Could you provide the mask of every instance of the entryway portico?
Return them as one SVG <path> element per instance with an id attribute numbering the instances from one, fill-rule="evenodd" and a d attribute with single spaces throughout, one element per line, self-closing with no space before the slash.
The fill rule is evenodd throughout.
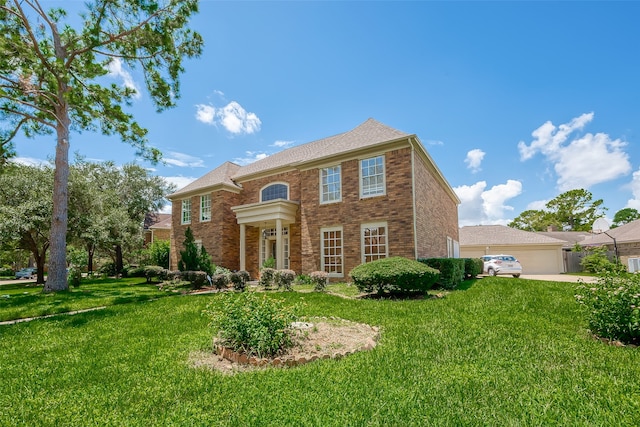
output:
<path id="1" fill-rule="evenodd" d="M 258 247 L 260 251 L 260 263 L 271 257 L 275 258 L 277 269 L 289 268 L 289 225 L 295 223 L 299 203 L 283 199 L 277 199 L 264 202 L 237 206 L 230 208 L 235 213 L 237 222 L 240 226 L 239 258 L 240 270 L 247 270 L 246 261 L 247 235 L 247 226 L 260 228 Z"/>

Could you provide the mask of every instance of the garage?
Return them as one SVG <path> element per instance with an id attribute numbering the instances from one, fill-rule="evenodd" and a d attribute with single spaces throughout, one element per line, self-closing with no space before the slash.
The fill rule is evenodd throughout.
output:
<path id="1" fill-rule="evenodd" d="M 523 268 L 523 274 L 552 274 L 565 273 L 562 252 L 562 248 L 568 242 L 537 233 L 520 230 L 500 225 L 481 225 L 479 226 L 466 226 L 459 229 L 460 256 L 464 258 L 476 258 L 484 255 L 501 254 L 507 254 L 515 256 L 520 262 Z"/>

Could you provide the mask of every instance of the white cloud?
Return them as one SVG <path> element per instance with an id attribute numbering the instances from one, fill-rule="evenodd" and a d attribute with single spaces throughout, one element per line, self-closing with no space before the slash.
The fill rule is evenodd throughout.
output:
<path id="1" fill-rule="evenodd" d="M 175 185 L 177 190 L 181 189 L 185 187 L 189 184 L 197 179 L 197 178 L 192 177 L 176 176 L 170 176 L 168 177 L 163 177 L 163 179 L 170 183 Z"/>
<path id="2" fill-rule="evenodd" d="M 473 174 L 481 171 L 481 164 L 484 157 L 486 153 L 479 149 L 473 149 L 467 153 L 465 161 L 466 165 L 467 163 L 467 168 L 471 170 Z"/>
<path id="3" fill-rule="evenodd" d="M 480 181 L 470 186 L 465 185 L 453 188 L 461 201 L 458 212 L 460 226 L 485 224 L 505 224 L 510 221 L 505 218 L 505 213 L 513 211 L 513 207 L 506 204 L 506 201 L 519 195 L 522 191 L 522 186 L 521 182 L 514 180 L 508 180 L 507 183 L 496 185 L 487 190 L 487 185 L 486 181 Z"/>
<path id="4" fill-rule="evenodd" d="M 546 205 L 548 202 L 548 200 L 537 200 L 539 201 L 534 201 L 530 202 L 527 206 L 527 210 L 546 210 Z"/>
<path id="5" fill-rule="evenodd" d="M 196 107 L 197 108 L 196 115 L 196 119 L 201 122 L 208 124 L 214 124 L 215 114 L 215 109 L 213 106 L 201 104 L 197 104 Z"/>
<path id="6" fill-rule="evenodd" d="M 214 125 L 221 125 L 229 132 L 233 134 L 252 134 L 259 131 L 261 126 L 261 121 L 255 113 L 247 112 L 237 101 L 233 101 L 221 108 L 215 108 L 214 106 L 203 104 L 197 104 L 196 119 L 201 122 Z"/>
<path id="7" fill-rule="evenodd" d="M 640 169 L 635 171 L 632 176 L 632 180 L 629 186 L 632 192 L 634 198 L 629 200 L 628 201 L 626 207 L 632 208 L 640 210 Z"/>
<path id="8" fill-rule="evenodd" d="M 138 86 L 129 72 L 123 68 L 122 61 L 118 58 L 114 58 L 107 64 L 108 76 L 115 78 L 122 78 L 124 86 L 135 91 L 134 98 L 138 100 L 141 96 L 141 92 Z"/>
<path id="9" fill-rule="evenodd" d="M 577 188 L 587 189 L 596 184 L 613 180 L 630 172 L 631 168 L 628 155 L 624 150 L 626 143 L 618 139 L 612 140 L 608 134 L 602 133 L 593 134 L 588 133 L 565 144 L 572 133 L 582 129 L 593 120 L 594 113 L 587 113 L 557 127 L 549 121 L 531 133 L 534 139 L 528 146 L 523 140 L 518 143 L 521 161 L 526 161 L 539 152 L 550 162 L 554 165 L 554 169 L 557 176 L 557 186 L 560 191 L 565 191 Z"/>
<path id="10" fill-rule="evenodd" d="M 287 148 L 291 146 L 296 142 L 294 141 L 287 141 L 277 140 L 279 141 L 275 141 L 271 146 L 281 148 Z"/>
<path id="11" fill-rule="evenodd" d="M 436 146 L 440 146 L 444 145 L 444 142 L 440 140 L 428 140 L 426 141 L 427 145 Z"/>
<path id="12" fill-rule="evenodd" d="M 164 162 L 170 165 L 181 167 L 205 167 L 204 162 L 200 158 L 177 152 L 170 152 L 163 157 Z"/>
<path id="13" fill-rule="evenodd" d="M 267 154 L 263 152 L 255 152 L 247 151 L 246 154 L 247 157 L 237 158 L 236 157 L 233 161 L 239 165 L 243 166 L 268 157 L 268 154 Z"/>
<path id="14" fill-rule="evenodd" d="M 37 167 L 44 166 L 53 166 L 52 161 L 40 159 L 29 157 L 16 157 L 9 160 L 9 161 L 15 163 L 27 166 L 33 166 Z"/>

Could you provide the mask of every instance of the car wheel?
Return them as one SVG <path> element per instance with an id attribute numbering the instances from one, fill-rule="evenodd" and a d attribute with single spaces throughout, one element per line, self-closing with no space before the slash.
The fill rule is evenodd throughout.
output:
<path id="1" fill-rule="evenodd" d="M 496 276 L 497 274 L 495 270 L 491 268 L 488 270 L 488 274 L 491 276 Z"/>
<path id="2" fill-rule="evenodd" d="M 520 274 L 514 274 L 513 277 L 515 278 L 519 278 L 520 276 Z"/>

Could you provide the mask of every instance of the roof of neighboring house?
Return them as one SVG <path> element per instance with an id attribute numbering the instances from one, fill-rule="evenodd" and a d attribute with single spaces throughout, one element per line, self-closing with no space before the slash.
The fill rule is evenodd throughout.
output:
<path id="1" fill-rule="evenodd" d="M 597 234 L 592 235 L 579 243 L 583 246 L 613 244 L 613 238 L 615 238 L 618 243 L 640 241 L 640 220 L 636 220 L 609 230 L 605 233 Z"/>
<path id="2" fill-rule="evenodd" d="M 584 231 L 550 231 L 546 232 L 536 232 L 539 234 L 565 241 L 566 241 L 566 247 L 573 247 L 576 243 L 581 242 L 585 239 L 591 236 L 591 233 Z"/>
<path id="3" fill-rule="evenodd" d="M 512 245 L 535 244 L 551 244 L 562 245 L 566 243 L 565 241 L 537 233 L 525 231 L 501 225 L 480 225 L 476 226 L 466 226 L 459 229 L 459 242 L 461 246 L 488 245 Z"/>
<path id="4" fill-rule="evenodd" d="M 144 229 L 154 228 L 158 228 L 157 225 L 162 222 L 169 221 L 169 229 L 171 222 L 171 214 L 166 214 L 154 212 L 150 212 L 145 215 L 144 224 Z"/>
<path id="5" fill-rule="evenodd" d="M 168 217 L 161 220 L 154 224 L 149 227 L 149 229 L 171 229 L 172 227 L 172 221 L 171 214 L 161 214 L 164 215 L 168 215 Z"/>

